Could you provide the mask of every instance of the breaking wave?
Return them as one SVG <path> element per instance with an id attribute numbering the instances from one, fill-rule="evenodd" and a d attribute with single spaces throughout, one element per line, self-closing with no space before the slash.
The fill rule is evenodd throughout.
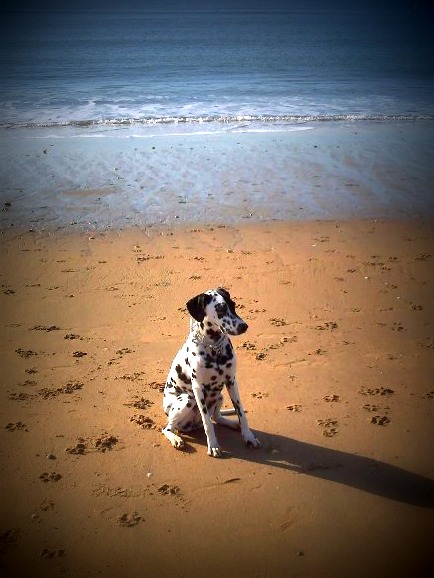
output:
<path id="1" fill-rule="evenodd" d="M 297 124 L 335 122 L 359 122 L 363 121 L 378 122 L 395 122 L 430 121 L 434 120 L 434 115 L 376 115 L 354 114 L 335 114 L 333 115 L 233 115 L 179 116 L 166 116 L 156 117 L 152 116 L 139 118 L 117 118 L 42 122 L 0 123 L 0 128 L 12 129 L 17 128 L 46 128 L 67 127 L 80 128 L 103 127 L 111 127 L 168 125 L 197 125 L 214 123 L 225 125 L 236 123 L 248 123 L 287 124 L 292 123 Z"/>

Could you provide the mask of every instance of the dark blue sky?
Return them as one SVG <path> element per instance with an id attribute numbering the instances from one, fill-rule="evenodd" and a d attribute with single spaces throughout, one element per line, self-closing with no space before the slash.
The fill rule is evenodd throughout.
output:
<path id="1" fill-rule="evenodd" d="M 432 4 L 432 0 L 0 0 L 2 10 L 73 9 L 112 9 L 118 7 L 123 8 L 167 10 L 172 9 L 267 9 L 285 9 L 314 7 L 323 9 L 332 8 L 338 8 L 347 10 L 356 9 L 388 8 L 395 9 L 401 8 L 427 10 Z"/>

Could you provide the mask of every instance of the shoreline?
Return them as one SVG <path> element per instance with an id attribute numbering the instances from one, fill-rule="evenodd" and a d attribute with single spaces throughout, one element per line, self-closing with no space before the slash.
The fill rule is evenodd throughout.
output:
<path id="1" fill-rule="evenodd" d="M 432 351 L 434 340 L 434 245 L 431 222 L 378 220 L 277 222 L 164 230 L 60 231 L 35 233 L 6 231 L 2 236 L 1 307 L 2 403 L 0 413 L 0 485 L 3 495 L 0 530 L 0 567 L 13 576 L 127 576 L 216 576 L 272 578 L 295 574 L 309 578 L 429 575 L 434 567 L 431 542 L 434 500 Z M 185 453 L 174 450 L 159 431 L 165 422 L 160 391 L 172 359 L 189 329 L 185 303 L 191 296 L 219 284 L 229 289 L 250 330 L 234 340 L 241 394 L 253 430 L 262 441 L 260 450 L 245 449 L 239 434 L 219 427 L 217 434 L 224 450 L 223 460 L 208 458 L 203 431 L 190 435 Z M 181 535 L 202 546 L 200 560 L 194 558 Z"/>

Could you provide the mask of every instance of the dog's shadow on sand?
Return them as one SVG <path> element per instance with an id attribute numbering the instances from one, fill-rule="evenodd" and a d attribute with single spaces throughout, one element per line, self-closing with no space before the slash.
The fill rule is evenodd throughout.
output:
<path id="1" fill-rule="evenodd" d="M 434 508 L 434 480 L 410 472 L 396 466 L 363 456 L 312 444 L 275 434 L 255 430 L 255 434 L 261 442 L 261 447 L 257 449 L 250 449 L 245 446 L 237 433 L 223 428 L 218 428 L 218 437 L 224 451 L 223 459 L 234 458 L 243 459 L 247 461 L 319 478 L 358 489 L 376 495 L 400 502 L 426 508 Z M 194 441 L 206 447 L 206 440 L 204 432 L 195 432 Z"/>

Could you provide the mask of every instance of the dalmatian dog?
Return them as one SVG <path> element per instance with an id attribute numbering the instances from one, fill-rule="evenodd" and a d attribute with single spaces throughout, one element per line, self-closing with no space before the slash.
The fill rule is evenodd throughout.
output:
<path id="1" fill-rule="evenodd" d="M 203 425 L 207 437 L 208 455 L 219 458 L 222 454 L 215 433 L 213 422 L 241 430 L 242 437 L 249 447 L 259 447 L 259 442 L 249 428 L 246 416 L 242 406 L 235 376 L 236 370 L 236 356 L 228 335 L 240 335 L 247 331 L 248 325 L 235 313 L 235 304 L 226 290 L 218 288 L 198 295 L 188 301 L 187 308 L 190 315 L 190 332 L 186 341 L 173 360 L 167 379 L 164 391 L 163 408 L 168 417 L 168 424 L 161 430 L 175 448 L 183 448 L 184 442 L 179 434 L 199 428 Z M 221 412 L 223 398 L 222 391 L 225 386 L 227 390 L 235 411 L 229 410 L 239 416 L 237 421 L 225 418 L 228 412 Z"/>

